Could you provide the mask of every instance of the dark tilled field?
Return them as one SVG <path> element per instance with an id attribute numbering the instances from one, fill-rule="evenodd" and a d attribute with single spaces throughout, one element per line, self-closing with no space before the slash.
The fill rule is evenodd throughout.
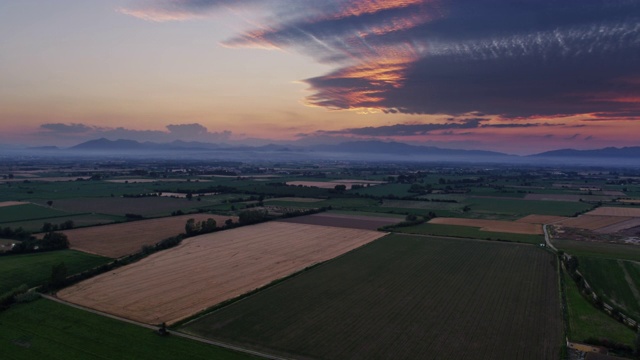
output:
<path id="1" fill-rule="evenodd" d="M 291 223 L 328 226 L 370 230 L 375 230 L 383 226 L 397 223 L 403 220 L 402 219 L 387 217 L 374 217 L 353 215 L 331 214 L 320 213 L 322 214 L 317 214 L 292 218 L 280 220 L 279 221 Z"/>
<path id="2" fill-rule="evenodd" d="M 296 358 L 336 359 L 558 359 L 562 342 L 562 323 L 554 256 L 533 246 L 414 236 L 393 235 L 378 240 L 359 249 L 185 325 L 182 330 L 200 336 Z"/>

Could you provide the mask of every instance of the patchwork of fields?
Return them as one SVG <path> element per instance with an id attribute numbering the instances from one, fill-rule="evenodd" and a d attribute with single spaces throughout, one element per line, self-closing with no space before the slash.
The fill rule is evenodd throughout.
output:
<path id="1" fill-rule="evenodd" d="M 184 232 L 187 220 L 191 218 L 198 222 L 205 221 L 210 218 L 215 220 L 218 227 L 224 224 L 225 220 L 230 219 L 237 223 L 237 217 L 232 217 L 207 214 L 193 214 L 189 215 L 171 217 L 138 221 L 109 225 L 76 229 L 63 231 L 68 238 L 72 249 L 114 258 L 125 256 L 140 251 L 143 245 L 153 245 L 162 240 Z"/>
<path id="2" fill-rule="evenodd" d="M 498 358 L 537 359 L 558 359 L 562 343 L 562 323 L 554 257 L 549 253 L 531 246 L 401 235 L 391 235 L 378 240 L 350 253 L 186 324 L 181 330 L 200 336 L 296 358 L 358 359 L 386 358 L 403 359 L 435 358 L 450 359 L 494 359 Z"/>
<path id="3" fill-rule="evenodd" d="M 57 294 L 60 298 L 78 304 L 149 324 L 173 323 L 221 302 L 233 298 L 312 265 L 335 257 L 385 235 L 380 232 L 311 225 L 270 222 L 186 239 L 178 247 L 152 255 L 138 262 L 98 276 L 62 290 Z"/>

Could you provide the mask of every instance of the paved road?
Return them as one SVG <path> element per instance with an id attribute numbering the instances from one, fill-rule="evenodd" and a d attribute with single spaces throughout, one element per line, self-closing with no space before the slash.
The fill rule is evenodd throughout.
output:
<path id="1" fill-rule="evenodd" d="M 543 229 L 545 237 L 545 241 L 547 245 L 547 247 L 551 248 L 552 250 L 556 252 L 558 251 L 553 245 L 550 240 L 547 228 L 547 224 L 543 224 Z"/>

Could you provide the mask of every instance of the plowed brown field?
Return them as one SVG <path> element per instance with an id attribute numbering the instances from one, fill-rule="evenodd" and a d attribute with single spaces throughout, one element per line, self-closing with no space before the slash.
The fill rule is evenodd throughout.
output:
<path id="1" fill-rule="evenodd" d="M 62 290 L 57 294 L 60 298 L 84 306 L 149 324 L 173 323 L 223 301 L 240 295 L 316 263 L 333 258 L 385 235 L 381 232 L 310 225 L 271 222 L 209 234 L 187 239 L 178 247 L 152 255 L 138 262 L 98 276 Z"/>
<path id="2" fill-rule="evenodd" d="M 613 207 L 600 207 L 587 213 L 586 215 L 614 216 L 631 217 L 640 217 L 640 208 Z"/>
<path id="3" fill-rule="evenodd" d="M 476 219 L 452 218 L 436 217 L 428 222 L 432 224 L 441 224 L 477 227 L 482 228 L 479 230 L 498 232 L 525 234 L 543 234 L 542 227 L 538 224 L 518 222 L 494 220 Z"/>
<path id="4" fill-rule="evenodd" d="M 632 217 L 614 216 L 605 216 L 587 215 L 583 215 L 576 218 L 569 218 L 559 222 L 555 224 L 558 225 L 583 229 L 593 230 L 609 226 L 629 220 Z"/>
<path id="5" fill-rule="evenodd" d="M 0 207 L 6 207 L 11 206 L 28 204 L 28 202 L 12 201 L 7 201 L 3 202 L 0 202 Z"/>
<path id="6" fill-rule="evenodd" d="M 137 221 L 125 223 L 63 231 L 68 237 L 72 249 L 113 258 L 117 258 L 140 251 L 143 245 L 153 245 L 162 240 L 185 232 L 185 225 L 188 219 L 192 218 L 198 222 L 213 218 L 220 227 L 228 218 L 236 222 L 238 217 L 234 217 L 206 214 L 194 214 L 189 215 Z"/>

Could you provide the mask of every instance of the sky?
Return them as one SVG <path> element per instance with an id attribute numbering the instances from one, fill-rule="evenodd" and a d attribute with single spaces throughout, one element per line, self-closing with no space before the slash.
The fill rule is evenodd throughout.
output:
<path id="1" fill-rule="evenodd" d="M 25 0 L 0 2 L 0 145 L 69 146 L 100 137 L 160 142 L 178 140 L 254 144 L 278 143 L 309 144 L 371 139 L 451 148 L 493 150 L 514 154 L 528 154 L 563 148 L 589 149 L 640 145 L 640 0 L 169 0 Z"/>

